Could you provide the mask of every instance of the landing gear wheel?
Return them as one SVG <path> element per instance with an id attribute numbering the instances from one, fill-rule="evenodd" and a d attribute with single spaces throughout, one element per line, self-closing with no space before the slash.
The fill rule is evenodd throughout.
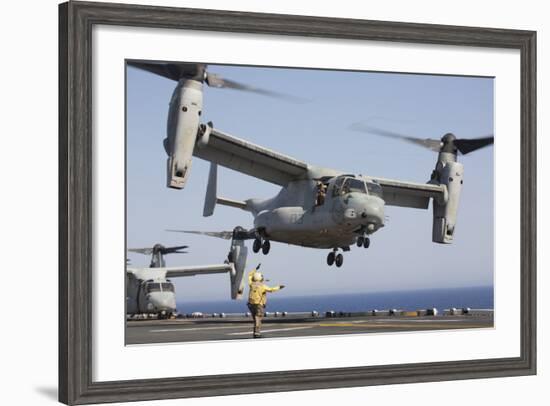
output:
<path id="1" fill-rule="evenodd" d="M 260 239 L 255 239 L 253 243 L 253 251 L 254 253 L 258 253 L 260 250 L 262 246 L 262 243 Z"/>
<path id="2" fill-rule="evenodd" d="M 334 264 L 335 260 L 335 256 L 336 256 L 335 252 L 332 251 L 328 254 L 327 259 L 327 263 L 330 267 L 331 266 Z"/>
<path id="3" fill-rule="evenodd" d="M 270 249 L 270 242 L 267 240 L 265 240 L 262 245 L 261 249 L 263 254 L 266 255 L 269 253 Z"/>
<path id="4" fill-rule="evenodd" d="M 360 236 L 359 236 L 356 243 L 357 247 L 362 247 L 364 243 L 365 239 L 364 237 Z"/>
<path id="5" fill-rule="evenodd" d="M 337 267 L 341 267 L 343 263 L 343 256 L 341 253 L 336 255 L 335 262 Z"/>
<path id="6" fill-rule="evenodd" d="M 364 248 L 368 248 L 370 245 L 370 240 L 367 236 L 364 240 L 363 244 Z"/>

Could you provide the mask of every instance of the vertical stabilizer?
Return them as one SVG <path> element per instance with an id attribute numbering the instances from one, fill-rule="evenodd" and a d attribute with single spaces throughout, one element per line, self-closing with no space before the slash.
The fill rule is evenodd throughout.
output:
<path id="1" fill-rule="evenodd" d="M 207 187 L 206 192 L 203 212 L 203 216 L 206 217 L 211 216 L 214 212 L 215 207 L 216 203 L 217 185 L 217 164 L 211 162 L 210 168 Z"/>

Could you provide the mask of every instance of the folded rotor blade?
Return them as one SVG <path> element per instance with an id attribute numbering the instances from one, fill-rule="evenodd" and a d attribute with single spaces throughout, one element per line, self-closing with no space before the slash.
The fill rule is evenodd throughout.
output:
<path id="1" fill-rule="evenodd" d="M 440 140 L 432 139 L 425 139 L 404 135 L 399 133 L 378 128 L 364 124 L 358 123 L 353 123 L 349 128 L 355 131 L 365 132 L 381 136 L 390 137 L 390 138 L 399 139 L 418 145 L 436 152 L 439 152 L 442 144 Z"/>
<path id="2" fill-rule="evenodd" d="M 464 155 L 477 150 L 488 146 L 494 144 L 494 136 L 488 136 L 486 137 L 470 139 L 458 139 L 454 141 L 456 148 Z"/>

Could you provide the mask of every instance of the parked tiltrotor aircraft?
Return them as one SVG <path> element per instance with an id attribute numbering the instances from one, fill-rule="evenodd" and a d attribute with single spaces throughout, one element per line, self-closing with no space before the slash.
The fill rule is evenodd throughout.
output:
<path id="1" fill-rule="evenodd" d="M 151 255 L 151 262 L 149 267 L 141 268 L 127 266 L 126 273 L 127 306 L 126 313 L 130 315 L 143 314 L 153 314 L 161 318 L 166 318 L 176 314 L 176 306 L 175 287 L 169 278 L 221 273 L 230 273 L 231 299 L 237 299 L 241 297 L 243 292 L 243 276 L 246 263 L 247 249 L 242 240 L 234 239 L 231 244 L 231 248 L 227 260 L 223 263 L 218 265 L 166 267 L 164 258 L 165 254 L 181 253 L 186 246 L 172 247 L 167 247 L 157 244 L 150 248 L 129 249 L 128 251 L 147 255 Z"/>
<path id="2" fill-rule="evenodd" d="M 370 241 L 369 236 L 384 226 L 384 205 L 427 209 L 431 198 L 433 202 L 433 242 L 447 244 L 452 242 L 455 230 L 459 199 L 463 182 L 463 165 L 457 161 L 457 153 L 466 154 L 493 143 L 493 136 L 473 139 L 459 139 L 449 132 L 439 140 L 414 138 L 369 127 L 355 127 L 355 129 L 400 138 L 436 151 L 439 156 L 428 183 L 415 183 L 356 174 L 315 166 L 243 140 L 213 128 L 212 123 L 200 124 L 200 118 L 203 107 L 203 85 L 248 90 L 269 95 L 273 94 L 230 81 L 208 72 L 204 64 L 131 62 L 130 65 L 177 81 L 170 104 L 167 127 L 167 137 L 163 143 L 168 156 L 167 169 L 167 186 L 173 188 L 183 188 L 189 176 L 193 155 L 211 162 L 211 166 L 203 215 L 212 216 L 216 204 L 231 206 L 250 212 L 254 218 L 254 228 L 237 233 L 239 238 L 254 240 L 253 251 L 270 252 L 270 240 L 296 245 L 330 250 L 327 257 L 327 264 L 342 266 L 343 256 L 338 250 L 349 251 L 351 245 L 368 248 Z M 274 198 L 237 201 L 216 196 L 217 164 L 281 186 L 280 192 Z M 222 237 L 227 236 L 227 232 L 205 234 Z"/>

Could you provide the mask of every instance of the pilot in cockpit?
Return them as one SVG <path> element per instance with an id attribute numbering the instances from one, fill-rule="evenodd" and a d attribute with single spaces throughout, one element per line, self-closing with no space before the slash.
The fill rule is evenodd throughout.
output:
<path id="1" fill-rule="evenodd" d="M 324 204 L 325 199 L 327 190 L 327 186 L 322 182 L 318 180 L 317 185 L 317 186 L 316 206 L 320 206 Z"/>
<path id="2" fill-rule="evenodd" d="M 350 193 L 350 187 L 349 182 L 346 182 L 343 186 L 341 190 L 341 195 L 344 195 Z"/>

